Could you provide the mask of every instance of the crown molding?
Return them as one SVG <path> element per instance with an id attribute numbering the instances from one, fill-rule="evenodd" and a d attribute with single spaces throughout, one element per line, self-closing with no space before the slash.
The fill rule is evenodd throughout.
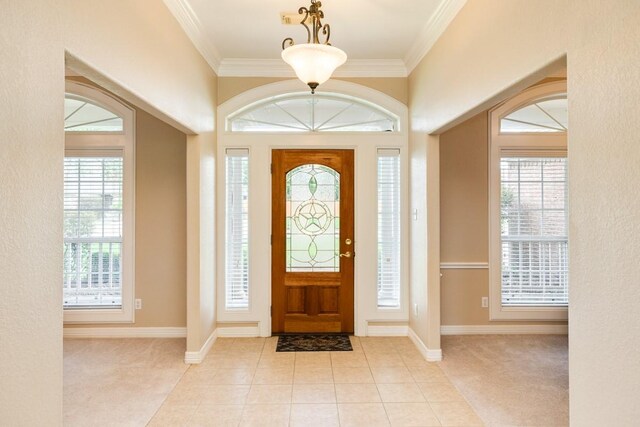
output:
<path id="1" fill-rule="evenodd" d="M 166 6 L 176 19 L 193 44 L 213 70 L 218 73 L 220 67 L 221 57 L 219 51 L 213 44 L 209 42 L 206 36 L 202 25 L 187 0 L 163 0 Z"/>
<path id="2" fill-rule="evenodd" d="M 404 61 L 409 75 L 420 62 L 444 32 L 453 19 L 466 3 L 467 0 L 443 0 L 437 9 L 428 20 L 406 55 Z"/>
<path id="3" fill-rule="evenodd" d="M 224 77 L 286 77 L 295 78 L 295 74 L 290 66 L 280 59 L 233 59 L 229 58 L 221 61 L 217 76 Z M 374 60 L 354 59 L 348 61 L 333 73 L 333 77 L 407 77 L 407 70 L 403 61 L 398 59 L 384 60 Z"/>

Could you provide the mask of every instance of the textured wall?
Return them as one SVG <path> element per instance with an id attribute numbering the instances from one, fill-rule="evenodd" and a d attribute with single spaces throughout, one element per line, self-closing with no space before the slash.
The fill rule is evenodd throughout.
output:
<path id="1" fill-rule="evenodd" d="M 194 131 L 213 130 L 217 78 L 190 42 L 171 14 L 160 0 L 73 1 L 59 2 L 36 0 L 26 2 L 9 0 L 2 2 L 0 50 L 0 93 L 3 101 L 0 106 L 0 197 L 0 231 L 4 238 L 0 242 L 0 403 L 1 424 L 9 425 L 62 425 L 62 314 L 61 303 L 62 260 L 58 255 L 62 246 L 63 111 L 65 51 L 97 70 L 109 89 L 120 88 L 128 96 L 143 100 L 157 112 Z M 212 204 L 214 195 L 198 194 Z M 39 254 L 37 262 L 24 263 Z M 214 222 L 212 210 L 209 221 Z"/>
<path id="2" fill-rule="evenodd" d="M 158 111 L 194 132 L 213 131 L 215 120 L 215 74 L 192 44 L 176 20 L 161 0 L 67 0 L 56 5 L 58 10 L 63 9 L 65 49 L 73 56 L 96 70 L 99 75 L 91 76 L 96 82 L 126 99 L 139 105 L 143 102 L 151 107 L 146 109 Z"/>
<path id="3" fill-rule="evenodd" d="M 0 49 L 0 167 L 0 292 L 0 424 L 8 426 L 62 426 L 62 195 L 64 138 L 63 129 L 64 63 L 59 18 L 53 1 L 16 1 L 2 1 Z"/>
<path id="4" fill-rule="evenodd" d="M 568 0 L 469 0 L 430 51 L 409 76 L 409 92 L 412 126 L 415 131 L 430 132 L 459 123 L 496 104 L 503 92 L 514 94 L 548 74 L 545 70 L 541 75 L 523 82 L 528 76 L 560 58 L 565 54 L 567 48 L 568 18 L 572 13 L 568 8 Z"/>
<path id="5" fill-rule="evenodd" d="M 570 124 L 569 140 L 570 276 L 569 347 L 571 424 L 576 426 L 633 425 L 640 416 L 637 397 L 640 393 L 640 360 L 637 356 L 640 345 L 640 318 L 637 314 L 640 306 L 640 244 L 637 237 L 640 230 L 640 199 L 634 196 L 640 184 L 640 152 L 637 101 L 640 97 L 640 3 L 635 0 L 600 1 L 596 0 L 543 0 L 534 2 L 526 0 L 469 0 L 455 20 L 410 77 L 410 106 L 414 131 L 428 132 L 457 124 L 534 82 L 549 71 L 547 66 L 566 52 Z"/>
<path id="6" fill-rule="evenodd" d="M 571 423 L 576 426 L 615 425 L 635 425 L 639 420 L 640 372 L 640 233 L 640 125 L 638 107 L 640 96 L 640 1 L 631 0 L 610 2 L 576 0 L 572 2 L 575 16 L 570 25 L 573 35 L 568 57 L 569 124 L 569 142 L 570 274 L 572 286 L 570 290 L 569 358 Z"/>

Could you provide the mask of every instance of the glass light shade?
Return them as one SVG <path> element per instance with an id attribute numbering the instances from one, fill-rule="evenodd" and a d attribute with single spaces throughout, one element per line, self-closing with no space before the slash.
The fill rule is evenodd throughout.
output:
<path id="1" fill-rule="evenodd" d="M 293 68 L 298 78 L 307 84 L 312 83 L 322 84 L 330 78 L 335 69 L 345 63 L 347 56 L 345 52 L 333 46 L 322 44 L 302 44 L 291 46 L 282 51 L 282 59 Z"/>

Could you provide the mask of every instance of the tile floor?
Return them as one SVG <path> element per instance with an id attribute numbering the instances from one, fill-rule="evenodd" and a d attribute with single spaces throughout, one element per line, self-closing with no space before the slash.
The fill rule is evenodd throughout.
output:
<path id="1" fill-rule="evenodd" d="M 145 426 L 189 368 L 184 362 L 185 339 L 64 339 L 64 387 L 63 391 L 64 425 L 77 427 L 96 426 Z"/>
<path id="2" fill-rule="evenodd" d="M 276 338 L 218 339 L 203 364 L 188 366 L 183 363 L 184 340 L 131 339 L 113 340 L 65 340 L 65 426 L 123 426 L 318 426 L 466 426 L 483 425 L 481 420 L 436 364 L 426 362 L 408 338 L 352 338 L 353 352 L 275 353 Z"/>
<path id="3" fill-rule="evenodd" d="M 219 339 L 203 363 L 189 368 L 150 422 L 150 426 L 376 426 L 464 426 L 483 425 L 476 414 L 435 363 L 427 363 L 408 338 L 352 338 L 353 352 L 275 353 L 276 338 L 234 339 Z"/>
<path id="4" fill-rule="evenodd" d="M 183 363 L 184 339 L 66 339 L 64 343 L 64 425 L 69 426 L 114 426 L 303 425 L 307 427 L 328 425 L 357 426 L 393 425 L 420 426 L 465 426 L 482 425 L 481 419 L 490 426 L 568 426 L 568 409 L 567 338 L 562 336 L 461 336 L 443 338 L 444 362 L 427 363 L 407 338 L 352 338 L 354 352 L 312 353 L 275 353 L 276 338 L 219 339 L 202 365 L 187 366 Z"/>

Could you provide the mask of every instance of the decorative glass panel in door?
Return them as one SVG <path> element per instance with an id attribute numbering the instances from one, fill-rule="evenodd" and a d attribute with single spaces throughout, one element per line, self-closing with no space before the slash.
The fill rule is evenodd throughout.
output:
<path id="1" fill-rule="evenodd" d="M 326 166 L 318 164 L 307 164 L 295 168 L 286 174 L 286 272 L 293 272 L 335 272 L 339 271 L 340 173 Z"/>
<path id="2" fill-rule="evenodd" d="M 272 166 L 272 332 L 353 332 L 353 297 L 354 249 L 353 150 L 273 150 Z"/>

